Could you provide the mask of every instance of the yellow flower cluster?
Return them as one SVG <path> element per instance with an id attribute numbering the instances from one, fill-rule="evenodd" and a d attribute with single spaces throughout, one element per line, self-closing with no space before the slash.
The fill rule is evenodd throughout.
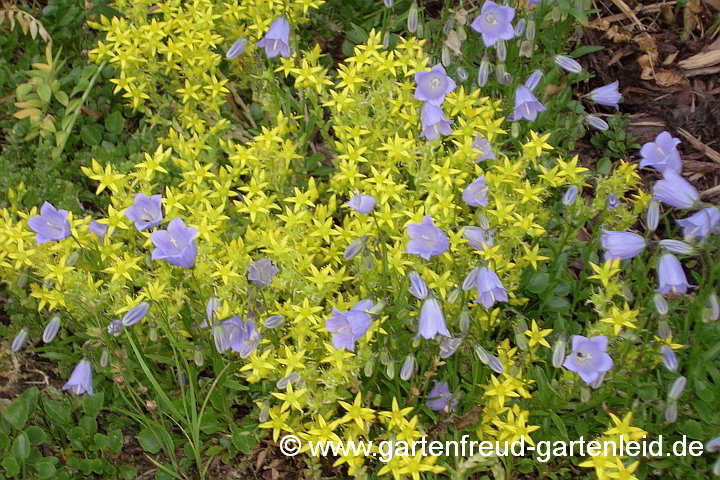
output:
<path id="1" fill-rule="evenodd" d="M 280 12 L 296 24 L 322 0 L 269 0 L 166 2 L 116 0 L 127 18 L 102 19 L 91 25 L 108 33 L 91 54 L 97 62 L 108 61 L 119 73 L 112 81 L 133 107 L 172 127 L 157 149 L 125 175 L 95 161 L 82 171 L 111 199 L 106 217 L 97 221 L 110 227 L 103 240 L 89 231 L 91 217 L 69 219 L 73 238 L 37 247 L 26 220 L 38 212 L 2 212 L 0 223 L 0 275 L 24 304 L 40 311 L 61 309 L 86 327 L 95 339 L 110 320 L 143 301 L 154 301 L 150 316 L 166 334 L 185 337 L 183 355 L 192 358 L 195 344 L 212 345 L 209 331 L 194 327 L 205 319 L 205 306 L 211 295 L 221 301 L 217 316 L 256 316 L 264 339 L 237 374 L 249 383 L 273 382 L 298 373 L 303 385 L 289 383 L 265 398 L 268 418 L 259 427 L 270 430 L 276 441 L 283 431 L 321 442 L 369 438 L 372 425 L 385 427 L 378 437 L 419 438 L 428 430 L 394 399 L 392 410 L 375 412 L 357 392 L 362 370 L 372 370 L 380 341 L 392 346 L 396 335 L 410 336 L 402 310 L 375 311 L 372 324 L 353 352 L 335 349 L 324 323 L 334 308 L 345 312 L 361 300 L 399 297 L 409 271 L 416 270 L 442 299 L 446 318 L 453 319 L 466 307 L 474 313 L 470 334 L 486 333 L 508 320 L 503 308 L 484 309 L 462 293 L 461 301 L 449 300 L 470 270 L 485 261 L 498 273 L 513 305 L 527 301 L 517 295 L 522 269 L 541 267 L 548 258 L 539 248 L 552 214 L 543 205 L 561 186 L 585 184 L 578 156 L 568 159 L 555 154 L 547 136 L 532 132 L 515 152 L 502 127 L 498 102 L 461 87 L 447 96 L 443 109 L 455 127 L 448 143 L 420 138 L 419 102 L 413 98 L 414 73 L 429 68 L 421 40 L 404 38 L 395 50 L 384 50 L 380 33 L 373 32 L 340 67 L 334 82 L 321 65 L 319 48 L 282 60 L 275 74 L 293 77 L 298 94 L 315 109 L 324 107 L 331 113 L 334 144 L 326 143 L 323 151 L 336 168 L 330 179 L 300 178 L 295 168 L 307 147 L 306 116 L 273 111 L 274 126 L 264 128 L 248 143 L 237 143 L 220 111 L 233 84 L 220 73 L 221 50 L 241 35 L 251 39 L 242 69 L 261 72 L 268 90 L 272 85 L 251 47 Z M 507 371 L 484 385 L 487 402 L 478 430 L 478 437 L 513 441 L 538 429 L 514 399 L 529 399 L 532 380 L 524 378 L 538 349 L 550 347 L 545 338 L 551 333 L 534 322 L 525 335 L 530 355 L 522 355 L 505 339 L 496 352 Z M 191 272 L 151 259 L 151 233 L 138 231 L 124 215 L 137 193 L 161 194 L 166 221 L 178 216 L 197 231 L 197 259 Z M 450 237 L 450 250 L 429 262 L 407 254 L 407 225 L 421 222 L 426 214 Z M 399 478 L 443 470 L 432 457 L 397 456 L 377 472 Z M 251 289 L 245 274 L 251 261 L 260 257 L 270 257 L 280 270 L 266 290 Z M 635 186 L 636 174 L 626 163 L 598 186 L 600 192 L 621 194 Z M 472 208 L 462 201 L 463 188 L 482 175 L 490 188 L 487 208 Z M 495 230 L 494 246 L 476 251 L 462 235 L 468 225 Z M 377 198 L 373 216 L 360 215 L 343 205 L 355 191 Z M 480 152 L 472 146 L 478 134 L 488 138 L 498 158 L 483 170 L 475 161 Z M 348 261 L 342 253 L 355 240 L 365 237 L 376 251 Z M 364 457 L 343 456 L 351 476 L 364 472 Z M 626 326 L 634 319 L 625 309 L 607 318 L 613 326 Z M 261 327 L 268 315 L 283 315 L 287 322 L 275 331 Z M 627 225 L 631 214 L 622 207 L 607 221 L 615 226 Z M 140 344 L 152 343 L 147 329 L 135 328 Z M 162 118 L 165 107 L 177 108 L 170 120 Z M 601 197 L 587 209 L 606 210 Z M 156 90 L 158 77 L 164 77 L 164 91 Z M 23 296 L 28 281 L 31 297 Z"/>
<path id="2" fill-rule="evenodd" d="M 627 446 L 627 442 L 643 440 L 648 432 L 636 427 L 631 426 L 632 418 L 632 413 L 627 413 L 622 420 L 613 413 L 609 413 L 612 423 L 605 434 L 596 439 L 600 448 L 595 450 L 598 455 L 591 456 L 586 460 L 578 465 L 582 467 L 595 469 L 598 480 L 638 480 L 633 474 L 638 467 L 640 462 L 636 460 L 627 461 L 628 457 L 619 455 L 621 442 Z"/>
<path id="3" fill-rule="evenodd" d="M 106 32 L 106 38 L 90 51 L 90 58 L 98 63 L 107 62 L 116 69 L 116 77 L 110 80 L 115 85 L 114 93 L 121 93 L 131 107 L 150 116 L 152 122 L 169 126 L 175 119 L 183 129 L 200 134 L 205 131 L 207 122 L 214 124 L 221 119 L 220 110 L 227 100 L 229 79 L 219 70 L 224 54 L 237 39 L 244 37 L 248 39 L 246 54 L 232 64 L 233 73 L 246 72 L 256 74 L 264 70 L 263 59 L 253 53 L 256 49 L 255 42 L 261 39 L 274 19 L 283 14 L 294 26 L 307 22 L 307 12 L 323 4 L 325 0 L 235 0 L 231 1 L 195 0 L 189 2 L 141 0 L 115 0 L 113 6 L 124 13 L 123 17 L 108 18 L 101 16 L 98 21 L 87 22 L 91 27 Z M 246 87 L 251 75 L 245 75 L 238 87 Z M 167 118 L 167 110 L 177 111 Z"/>

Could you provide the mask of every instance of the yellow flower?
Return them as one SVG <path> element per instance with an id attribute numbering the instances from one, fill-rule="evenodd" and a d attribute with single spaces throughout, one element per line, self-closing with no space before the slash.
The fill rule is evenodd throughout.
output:
<path id="1" fill-rule="evenodd" d="M 615 306 L 612 307 L 612 312 L 611 316 L 600 320 L 601 322 L 613 325 L 614 334 L 617 335 L 623 327 L 632 328 L 636 328 L 633 322 L 637 319 L 640 311 L 634 310 L 630 310 L 628 303 L 626 301 L 622 311 Z"/>
<path id="2" fill-rule="evenodd" d="M 360 429 L 365 430 L 365 421 L 369 421 L 375 418 L 374 411 L 373 409 L 362 407 L 362 399 L 359 391 L 352 405 L 343 401 L 338 402 L 347 412 L 345 416 L 340 419 L 340 423 L 345 423 L 353 421 L 357 424 Z"/>
<path id="3" fill-rule="evenodd" d="M 611 278 L 615 275 L 620 272 L 620 258 L 613 259 L 615 260 L 610 259 L 605 262 L 602 267 L 590 262 L 591 267 L 597 274 L 587 277 L 590 279 L 595 279 L 600 280 L 603 286 L 607 288 Z"/>
<path id="4" fill-rule="evenodd" d="M 296 409 L 302 412 L 302 408 L 299 400 L 305 393 L 308 389 L 302 389 L 295 391 L 293 389 L 292 383 L 288 382 L 286 389 L 286 393 L 281 393 L 271 392 L 271 395 L 279 399 L 283 400 L 281 407 L 280 412 L 283 412 L 287 410 L 291 407 Z"/>
<path id="5" fill-rule="evenodd" d="M 540 330 L 535 320 L 532 320 L 531 330 L 524 331 L 529 338 L 529 346 L 533 347 L 538 344 L 542 345 L 550 349 L 550 345 L 545 339 L 551 332 L 552 334 L 552 329 L 548 329 Z"/>

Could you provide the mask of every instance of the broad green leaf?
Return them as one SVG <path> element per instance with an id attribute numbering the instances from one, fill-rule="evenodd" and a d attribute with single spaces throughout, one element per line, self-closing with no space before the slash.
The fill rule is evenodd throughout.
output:
<path id="1" fill-rule="evenodd" d="M 47 440 L 47 435 L 43 429 L 37 426 L 32 426 L 25 430 L 31 444 L 35 446 L 44 444 Z"/>
<path id="2" fill-rule="evenodd" d="M 159 432 L 152 428 L 143 428 L 136 437 L 142 448 L 148 452 L 153 454 L 157 454 L 161 450 L 162 446 L 160 442 L 159 436 Z"/>
<path id="3" fill-rule="evenodd" d="M 41 100 L 45 103 L 50 103 L 52 96 L 52 89 L 48 84 L 42 83 L 37 86 L 37 93 Z"/>
<path id="4" fill-rule="evenodd" d="M 21 432 L 15 439 L 12 446 L 12 452 L 16 459 L 21 460 L 26 460 L 30 455 L 30 442 L 28 436 L 25 432 Z"/>

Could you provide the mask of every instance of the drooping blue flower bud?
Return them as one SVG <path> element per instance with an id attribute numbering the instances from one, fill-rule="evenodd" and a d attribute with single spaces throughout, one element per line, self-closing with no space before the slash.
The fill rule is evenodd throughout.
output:
<path id="1" fill-rule="evenodd" d="M 415 33 L 417 29 L 418 21 L 418 9 L 417 4 L 414 0 L 408 12 L 407 23 L 407 28 L 410 33 Z"/>
<path id="2" fill-rule="evenodd" d="M 414 297 L 418 299 L 423 300 L 427 297 L 428 293 L 428 289 L 426 284 L 422 277 L 416 272 L 414 271 L 409 274 L 410 284 L 409 291 Z"/>
<path id="3" fill-rule="evenodd" d="M 663 361 L 666 368 L 670 371 L 676 371 L 678 367 L 677 357 L 671 347 L 664 345 L 661 350 L 663 355 Z"/>
<path id="4" fill-rule="evenodd" d="M 567 190 L 563 197 L 563 204 L 566 206 L 570 206 L 574 204 L 576 200 L 577 196 L 578 189 L 576 185 L 571 185 Z"/>
<path id="5" fill-rule="evenodd" d="M 478 74 L 477 81 L 479 87 L 484 87 L 487 83 L 489 77 L 490 69 L 490 63 L 488 59 L 486 54 L 481 61 L 480 66 L 478 70 Z"/>
<path id="6" fill-rule="evenodd" d="M 552 358 L 552 363 L 555 368 L 560 368 L 564 361 L 565 357 L 566 343 L 566 338 L 564 334 L 561 334 L 555 343 L 553 347 Z"/>
<path id="7" fill-rule="evenodd" d="M 462 343 L 462 338 L 447 338 L 443 340 L 440 346 L 440 351 L 439 355 L 441 359 L 446 359 L 452 356 L 456 351 Z"/>
<path id="8" fill-rule="evenodd" d="M 720 452 L 720 436 L 718 436 L 708 441 L 705 446 L 705 450 L 709 453 L 716 453 Z"/>
<path id="9" fill-rule="evenodd" d="M 507 45 L 505 41 L 503 40 L 498 40 L 495 45 L 495 47 L 498 59 L 501 62 L 505 62 L 507 58 Z"/>
<path id="10" fill-rule="evenodd" d="M 525 19 L 520 19 L 516 24 L 514 31 L 515 35 L 515 37 L 519 37 L 522 36 L 525 30 L 525 26 L 526 24 Z"/>
<path id="11" fill-rule="evenodd" d="M 616 209 L 619 204 L 619 201 L 616 194 L 612 193 L 611 192 L 608 196 L 607 203 L 607 208 L 612 211 Z"/>
<path id="12" fill-rule="evenodd" d="M 285 317 L 281 315 L 272 315 L 265 320 L 264 325 L 265 328 L 273 329 L 278 327 L 282 325 L 285 321 Z"/>
<path id="13" fill-rule="evenodd" d="M 55 314 L 47 324 L 43 334 L 43 340 L 45 344 L 50 343 L 54 339 L 58 332 L 60 327 L 61 319 L 59 314 Z"/>
<path id="14" fill-rule="evenodd" d="M 498 358 L 493 355 L 489 353 L 488 354 L 488 363 L 487 363 L 491 370 L 493 370 L 495 373 L 500 374 L 504 373 L 505 369 L 504 365 L 500 361 Z"/>
<path id="15" fill-rule="evenodd" d="M 352 242 L 345 250 L 343 255 L 345 260 L 349 260 L 355 257 L 365 249 L 368 237 L 369 236 L 364 236 L 357 239 Z"/>
<path id="16" fill-rule="evenodd" d="M 602 119 L 596 116 L 590 115 L 586 115 L 584 118 L 589 125 L 597 130 L 602 131 L 606 131 L 609 129 L 609 125 Z"/>
<path id="17" fill-rule="evenodd" d="M 28 329 L 24 326 L 17 334 L 14 339 L 11 346 L 11 350 L 14 352 L 20 351 L 23 347 L 28 336 Z"/>
<path id="18" fill-rule="evenodd" d="M 656 230 L 659 223 L 660 211 L 660 203 L 656 200 L 652 199 L 649 203 L 647 213 L 647 227 L 648 231 L 653 232 Z"/>
<path id="19" fill-rule="evenodd" d="M 477 357 L 482 363 L 486 365 L 488 364 L 489 354 L 481 345 L 477 344 L 475 344 L 473 348 L 474 352 Z"/>
<path id="20" fill-rule="evenodd" d="M 468 78 L 468 74 L 467 70 L 463 67 L 459 67 L 456 71 L 457 74 L 460 81 L 461 82 L 465 82 Z"/>
<path id="21" fill-rule="evenodd" d="M 680 375 L 673 383 L 668 394 L 668 400 L 673 401 L 677 401 L 680 397 L 684 391 L 687 381 L 686 377 Z"/>
<path id="22" fill-rule="evenodd" d="M 578 73 L 582 72 L 582 66 L 578 62 L 571 58 L 563 55 L 555 55 L 553 58 L 556 65 L 557 65 L 564 70 L 570 73 Z"/>
<path id="23" fill-rule="evenodd" d="M 129 327 L 135 324 L 144 318 L 147 314 L 151 305 L 147 302 L 142 302 L 134 307 L 125 314 L 122 321 L 123 326 Z"/>
<path id="24" fill-rule="evenodd" d="M 244 37 L 241 37 L 233 43 L 226 53 L 226 57 L 228 60 L 232 60 L 242 55 L 248 43 L 248 39 Z"/>
<path id="25" fill-rule="evenodd" d="M 691 255 L 695 253 L 695 248 L 691 245 L 685 242 L 677 240 L 668 239 L 664 239 L 659 242 L 659 246 L 672 253 L 684 255 Z"/>
<path id="26" fill-rule="evenodd" d="M 660 315 L 667 315 L 669 307 L 667 302 L 663 295 L 656 293 L 653 297 L 653 303 L 656 310 Z"/>
<path id="27" fill-rule="evenodd" d="M 400 372 L 400 378 L 405 381 L 408 381 L 412 376 L 414 372 L 415 364 L 415 357 L 411 352 L 405 359 Z"/>
<path id="28" fill-rule="evenodd" d="M 709 296 L 705 304 L 703 315 L 703 320 L 706 322 L 712 322 L 717 321 L 720 317 L 720 302 L 718 301 L 718 297 L 713 291 Z"/>
<path id="29" fill-rule="evenodd" d="M 504 63 L 500 62 L 496 64 L 495 70 L 496 80 L 497 82 L 502 84 L 504 80 L 504 75 L 506 71 L 506 67 Z"/>
<path id="30" fill-rule="evenodd" d="M 598 104 L 618 108 L 618 102 L 623 98 L 618 89 L 619 81 L 615 81 L 610 84 L 594 89 L 586 95 L 594 102 Z"/>
<path id="31" fill-rule="evenodd" d="M 441 52 L 441 62 L 443 66 L 447 67 L 450 65 L 451 61 L 451 57 L 449 48 L 447 46 L 443 46 Z"/>
<path id="32" fill-rule="evenodd" d="M 677 403 L 674 401 L 672 401 L 667 404 L 664 412 L 664 416 L 667 423 L 674 423 L 677 419 Z"/>
<path id="33" fill-rule="evenodd" d="M 534 91 L 538 85 L 542 78 L 544 74 L 541 70 L 535 70 L 527 79 L 524 84 L 530 91 Z"/>

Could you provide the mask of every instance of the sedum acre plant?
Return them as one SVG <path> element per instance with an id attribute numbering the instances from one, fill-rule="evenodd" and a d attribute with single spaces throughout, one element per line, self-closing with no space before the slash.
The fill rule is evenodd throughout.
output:
<path id="1" fill-rule="evenodd" d="M 287 433 L 314 442 L 406 440 L 452 436 L 440 419 L 472 433 L 474 440 L 508 441 L 545 439 L 548 420 L 564 425 L 557 413 L 548 413 L 555 397 L 575 408 L 597 409 L 627 383 L 627 368 L 673 365 L 674 351 L 681 349 L 669 333 L 636 347 L 657 315 L 648 307 L 650 263 L 620 263 L 650 250 L 649 237 L 640 235 L 634 251 L 626 237 L 614 243 L 612 233 L 627 234 L 650 203 L 633 165 L 620 161 L 609 175 L 594 175 L 577 156 L 555 150 L 547 133 L 530 130 L 526 139 L 507 135 L 506 114 L 527 122 L 529 106 L 484 96 L 481 90 L 459 85 L 427 57 L 422 39 L 400 38 L 394 50 L 384 47 L 382 35 L 376 31 L 331 73 L 319 47 L 293 52 L 290 38 L 320 1 L 197 2 L 114 2 L 127 16 L 91 24 L 108 35 L 90 55 L 116 69 L 113 82 L 131 106 L 167 129 L 160 146 L 126 175 L 96 161 L 82 170 L 111 204 L 103 216 L 75 215 L 47 203 L 26 213 L 4 210 L 0 224 L 0 265 L 3 281 L 22 308 L 52 319 L 52 336 L 65 336 L 78 363 L 65 388 L 75 394 L 93 394 L 93 373 L 112 378 L 139 423 L 169 430 L 170 422 L 147 419 L 139 387 L 151 384 L 154 400 L 182 432 L 186 453 L 203 479 L 207 475 L 216 435 L 237 433 L 233 409 L 250 407 L 251 424 L 276 442 Z M 462 477 L 475 470 L 512 471 L 512 463 L 398 454 L 383 462 L 347 451 L 334 461 L 352 477 L 389 476 L 398 479 L 440 473 Z M 246 88 L 270 112 L 265 122 L 239 134 L 224 108 L 230 92 Z M 599 478 L 630 478 L 639 463 L 621 456 L 583 459 L 579 466 L 593 468 Z M 643 434 L 626 405 L 621 414 L 602 414 L 606 437 Z M 660 268 L 661 293 L 682 293 L 675 262 Z M 308 176 L 303 167 L 308 151 L 333 169 L 326 175 Z M 642 278 L 645 289 L 634 294 L 620 272 Z M 28 339 L 28 329 L 12 348 L 18 351 Z M 175 451 L 172 438 L 164 447 L 171 461 Z M 231 63 L 224 75 L 222 50 Z M 32 340 L 40 325 L 28 325 Z"/>

